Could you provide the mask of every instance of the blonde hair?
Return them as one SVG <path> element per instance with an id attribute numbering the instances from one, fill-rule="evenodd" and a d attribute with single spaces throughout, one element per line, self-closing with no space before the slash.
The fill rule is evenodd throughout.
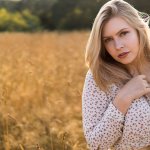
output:
<path id="1" fill-rule="evenodd" d="M 86 64 L 91 71 L 96 82 L 99 87 L 100 88 L 104 91 L 108 90 L 108 86 L 114 83 L 117 84 L 124 84 L 132 78 L 132 76 L 128 70 L 126 69 L 125 65 L 118 62 L 113 59 L 104 48 L 101 37 L 103 27 L 107 21 L 111 19 L 113 17 L 118 16 L 122 18 L 131 26 L 137 31 L 139 38 L 139 44 L 140 46 L 138 55 L 136 60 L 138 65 L 138 70 L 141 74 L 142 66 L 145 62 L 150 62 L 150 44 L 149 29 L 148 25 L 149 15 L 146 15 L 146 13 L 142 13 L 138 12 L 135 8 L 128 3 L 122 0 L 112 0 L 103 5 L 103 6 L 98 13 L 94 21 L 92 29 L 86 46 L 85 59 Z M 143 19 L 142 15 L 147 16 Z M 145 19 L 146 21 L 143 20 Z"/>

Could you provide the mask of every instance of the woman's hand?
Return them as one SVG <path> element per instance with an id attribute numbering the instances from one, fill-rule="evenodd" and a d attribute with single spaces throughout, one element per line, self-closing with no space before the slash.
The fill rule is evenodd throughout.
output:
<path id="1" fill-rule="evenodd" d="M 118 95 L 120 99 L 126 99 L 132 101 L 130 102 L 134 101 L 134 99 L 140 98 L 142 96 L 146 94 L 150 93 L 150 84 L 147 82 L 146 77 L 145 75 L 138 75 L 136 76 L 135 76 L 122 87 L 119 92 Z"/>
<path id="2" fill-rule="evenodd" d="M 113 103 L 123 114 L 126 114 L 128 110 L 128 109 L 133 101 L 138 98 L 139 98 L 144 95 L 150 96 L 150 85 L 147 80 L 146 76 L 144 75 L 133 74 L 133 78 L 124 85 L 120 90 L 114 100 Z"/>

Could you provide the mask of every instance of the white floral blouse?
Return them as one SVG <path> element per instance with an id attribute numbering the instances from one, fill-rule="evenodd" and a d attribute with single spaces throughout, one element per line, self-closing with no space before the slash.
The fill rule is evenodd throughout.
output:
<path id="1" fill-rule="evenodd" d="M 137 150 L 146 146 L 150 145 L 150 98 L 146 95 L 134 100 L 130 106 L 126 114 L 126 116 L 114 106 L 112 102 L 116 95 L 120 87 L 112 84 L 107 92 L 105 92 L 99 89 L 94 80 L 92 74 L 89 69 L 85 78 L 82 95 L 82 119 L 84 135 L 87 143 L 90 150 L 107 150 L 111 148 L 118 150 Z"/>

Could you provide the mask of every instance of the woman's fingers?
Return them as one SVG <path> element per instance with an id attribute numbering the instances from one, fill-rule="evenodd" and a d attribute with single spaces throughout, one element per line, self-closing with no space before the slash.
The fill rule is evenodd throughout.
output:
<path id="1" fill-rule="evenodd" d="M 146 89 L 146 93 L 149 94 L 150 92 L 150 87 L 147 87 Z"/>
<path id="2" fill-rule="evenodd" d="M 147 77 L 144 75 L 138 75 L 143 79 L 145 79 Z"/>

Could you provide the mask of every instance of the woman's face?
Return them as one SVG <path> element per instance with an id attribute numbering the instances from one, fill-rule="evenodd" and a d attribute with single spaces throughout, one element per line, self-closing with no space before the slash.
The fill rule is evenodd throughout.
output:
<path id="1" fill-rule="evenodd" d="M 107 52 L 117 61 L 128 66 L 129 64 L 133 64 L 135 59 L 136 59 L 139 49 L 139 40 L 138 35 L 136 30 L 132 27 L 124 20 L 120 17 L 113 17 L 115 18 L 111 18 L 104 26 L 102 32 L 102 41 Z M 125 53 L 123 52 L 127 53 L 124 55 L 121 53 Z M 121 54 L 123 55 L 121 57 L 120 53 Z"/>

